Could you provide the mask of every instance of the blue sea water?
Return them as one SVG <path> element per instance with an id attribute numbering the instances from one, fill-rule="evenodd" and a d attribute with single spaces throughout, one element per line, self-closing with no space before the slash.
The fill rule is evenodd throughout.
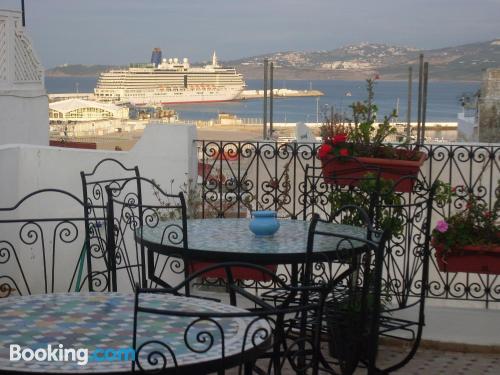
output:
<path id="1" fill-rule="evenodd" d="M 322 91 L 325 95 L 317 99 L 313 97 L 307 97 L 280 99 L 274 100 L 274 122 L 315 122 L 319 111 L 319 121 L 323 118 L 322 114 L 332 106 L 339 112 L 350 113 L 349 105 L 353 102 L 366 99 L 366 86 L 364 81 L 350 81 L 330 80 L 316 81 L 294 80 L 286 81 L 278 80 L 274 82 L 274 88 L 283 88 L 305 90 L 310 88 Z M 436 82 L 430 81 L 428 89 L 427 121 L 456 121 L 457 114 L 460 110 L 459 98 L 465 93 L 472 93 L 478 90 L 480 86 L 480 82 Z M 178 112 L 181 119 L 192 120 L 207 120 L 216 118 L 218 113 L 225 112 L 231 113 L 243 118 L 262 118 L 263 104 L 262 99 L 219 103 L 173 105 L 169 106 Z M 396 106 L 399 97 L 400 121 L 406 121 L 407 101 L 407 81 L 389 81 L 379 80 L 375 88 L 375 103 L 379 108 L 379 117 L 390 113 Z M 96 77 L 46 77 L 46 86 L 49 93 L 78 92 L 92 92 L 96 83 Z M 413 88 L 412 121 L 416 121 L 417 117 L 416 109 L 417 105 L 418 83 L 414 81 Z M 262 80 L 247 80 L 247 89 L 262 89 Z M 348 92 L 352 96 L 345 96 Z"/>

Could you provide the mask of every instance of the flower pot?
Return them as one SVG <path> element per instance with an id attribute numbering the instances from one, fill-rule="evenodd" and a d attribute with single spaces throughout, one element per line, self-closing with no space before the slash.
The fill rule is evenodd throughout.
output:
<path id="1" fill-rule="evenodd" d="M 378 168 L 380 171 L 380 177 L 384 179 L 396 182 L 401 178 L 407 176 L 416 177 L 428 154 L 420 152 L 418 160 L 410 160 L 390 159 L 363 157 L 354 157 L 345 159 L 333 156 L 321 159 L 324 179 L 326 183 L 342 185 L 356 185 L 359 180 L 372 168 Z M 395 187 L 395 190 L 401 192 L 408 192 L 412 191 L 415 180 L 414 178 L 402 179 Z M 409 153 L 406 149 L 397 150 L 401 155 Z"/>
<path id="2" fill-rule="evenodd" d="M 280 225 L 277 219 L 277 213 L 274 211 L 265 210 L 263 211 L 256 211 L 252 212 L 252 219 L 249 225 L 250 230 L 257 236 L 261 237 L 264 236 L 271 236 L 275 234 L 279 229 Z"/>
<path id="3" fill-rule="evenodd" d="M 362 319 L 360 311 L 348 311 L 342 310 L 332 311 L 327 304 L 325 317 L 328 335 L 328 351 L 330 356 L 337 359 L 340 365 L 346 373 L 351 373 L 352 367 L 362 358 L 367 358 L 367 347 L 369 332 L 369 320 Z"/>
<path id="4" fill-rule="evenodd" d="M 447 255 L 444 247 L 440 244 L 435 244 L 436 252 L 435 254 L 439 270 L 443 272 L 462 272 L 488 274 L 500 274 L 500 245 L 495 244 L 481 245 L 470 245 L 454 248 Z"/>

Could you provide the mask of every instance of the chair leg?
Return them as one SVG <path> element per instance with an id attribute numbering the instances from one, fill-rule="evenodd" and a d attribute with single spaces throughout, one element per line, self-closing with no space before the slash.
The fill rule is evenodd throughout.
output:
<path id="1" fill-rule="evenodd" d="M 244 365 L 244 375 L 252 375 L 254 364 L 254 362 L 246 362 Z"/>

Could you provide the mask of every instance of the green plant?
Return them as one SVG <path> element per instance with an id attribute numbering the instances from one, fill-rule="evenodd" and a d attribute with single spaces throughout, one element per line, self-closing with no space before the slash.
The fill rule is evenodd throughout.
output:
<path id="1" fill-rule="evenodd" d="M 323 123 L 320 128 L 320 135 L 323 140 L 329 139 L 333 139 L 336 135 L 346 135 L 349 131 L 349 127 L 344 121 L 343 117 L 338 113 L 333 112 L 333 109 L 329 116 L 326 112 L 324 115 Z"/>
<path id="2" fill-rule="evenodd" d="M 381 147 L 384 141 L 391 135 L 396 134 L 396 128 L 390 123 L 393 118 L 397 117 L 396 110 L 393 110 L 389 116 L 384 116 L 383 122 L 375 126 L 376 119 L 378 108 L 373 102 L 374 98 L 374 89 L 375 81 L 372 79 L 367 79 L 367 89 L 368 97 L 367 101 L 353 103 L 350 107 L 352 110 L 354 124 L 349 133 L 348 140 L 361 146 L 359 151 L 370 151 L 370 149 L 376 150 Z"/>
<path id="3" fill-rule="evenodd" d="M 188 219 L 194 219 L 201 218 L 201 208 L 203 203 L 199 186 L 195 183 L 192 178 L 190 178 L 180 186 L 179 190 L 183 192 L 186 200 L 186 214 Z M 176 208 L 177 209 L 157 209 L 156 213 L 161 220 L 173 220 L 180 219 L 182 216 L 181 210 Z M 159 190 L 153 185 L 153 193 L 159 203 L 160 206 L 167 207 L 171 204 Z M 170 182 L 169 194 L 176 194 L 172 191 L 175 180 L 173 178 Z M 153 181 L 158 188 L 162 188 L 154 179 Z"/>
<path id="4" fill-rule="evenodd" d="M 452 189 L 449 185 L 442 185 L 439 194 L 436 195 L 436 202 L 443 207 L 443 203 L 450 203 L 453 197 L 457 197 L 465 203 L 465 209 L 448 216 L 443 220 L 439 220 L 432 233 L 434 244 L 440 246 L 444 249 L 444 257 L 458 251 L 464 246 L 471 245 L 500 245 L 500 180 L 496 190 L 496 199 L 491 209 L 488 208 L 487 204 L 479 199 L 470 192 L 460 194 L 467 190 L 460 186 Z"/>
<path id="5" fill-rule="evenodd" d="M 343 122 L 341 116 L 332 113 L 330 117 L 326 116 L 323 124 L 321 128 L 321 135 L 323 140 L 323 144 L 318 151 L 318 157 L 325 160 L 329 155 L 338 156 L 370 157 L 394 159 L 409 160 L 418 160 L 421 154 L 417 150 L 413 151 L 398 149 L 387 143 L 390 137 L 396 134 L 397 128 L 390 123 L 397 115 L 395 109 L 388 115 L 384 116 L 382 122 L 377 122 L 377 117 L 378 107 L 374 103 L 374 93 L 375 79 L 367 79 L 367 100 L 353 103 L 350 107 L 352 111 L 352 119 L 348 120 L 348 124 Z"/>
<path id="6" fill-rule="evenodd" d="M 394 185 L 393 181 L 381 178 L 377 181 L 373 173 L 366 173 L 360 181 L 356 189 L 335 189 L 329 193 L 329 200 L 331 204 L 331 210 L 332 214 L 342 207 L 348 205 L 353 205 L 363 208 L 368 214 L 370 207 L 371 199 L 372 195 L 376 193 L 379 198 L 374 211 L 376 220 L 375 225 L 379 228 L 390 231 L 394 235 L 402 234 L 404 223 L 403 213 L 400 194 L 394 191 Z M 348 211 L 342 219 L 342 223 L 353 225 L 363 225 L 364 221 L 357 209 L 352 211 Z"/>

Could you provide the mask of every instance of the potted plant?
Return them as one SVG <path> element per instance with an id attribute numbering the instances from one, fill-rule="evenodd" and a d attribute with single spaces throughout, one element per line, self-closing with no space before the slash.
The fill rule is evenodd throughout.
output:
<path id="1" fill-rule="evenodd" d="M 439 269 L 444 272 L 467 272 L 491 274 L 500 274 L 500 225 L 499 221 L 500 201 L 500 180 L 496 191 L 497 197 L 493 206 L 490 210 L 486 204 L 469 192 L 466 193 L 464 198 L 465 205 L 464 209 L 447 217 L 443 220 L 438 221 L 432 233 L 432 243 L 436 250 L 435 255 Z M 464 191 L 462 187 L 444 190 L 445 197 L 449 202 L 452 197 Z"/>
<path id="2" fill-rule="evenodd" d="M 325 318 L 329 337 L 328 344 L 329 355 L 339 360 L 340 366 L 349 366 L 349 363 L 356 363 L 356 359 L 366 358 L 367 352 L 367 341 L 370 330 L 370 320 L 366 318 L 371 315 L 376 302 L 373 293 L 369 290 L 364 299 L 365 306 L 363 307 L 362 298 L 362 290 L 360 286 L 356 290 L 346 294 L 337 300 L 327 302 L 325 306 Z M 378 299 L 379 309 L 384 311 L 390 304 L 390 297 L 386 296 Z M 366 309 L 364 315 L 362 312 L 363 308 Z"/>
<path id="3" fill-rule="evenodd" d="M 345 124 L 341 116 L 332 114 L 330 118 L 326 117 L 320 132 L 324 142 L 317 151 L 317 156 L 321 161 L 326 182 L 333 182 L 327 178 L 334 173 L 345 175 L 353 170 L 357 170 L 352 178 L 357 178 L 361 172 L 358 168 L 359 164 L 379 168 L 382 177 L 395 181 L 404 176 L 416 176 L 425 160 L 427 155 L 417 149 L 397 148 L 387 142 L 389 136 L 396 134 L 396 128 L 391 124 L 391 120 L 397 116 L 395 110 L 388 116 L 384 116 L 383 122 L 376 124 L 376 115 L 378 108 L 373 102 L 375 81 L 368 78 L 367 83 L 368 101 L 353 103 L 350 107 L 352 111 L 352 119 Z M 413 188 L 413 180 L 409 179 L 396 186 L 397 191 L 408 192 Z"/>
<path id="4" fill-rule="evenodd" d="M 374 225 L 383 230 L 389 230 L 392 235 L 401 235 L 404 225 L 404 212 L 402 206 L 401 195 L 395 191 L 393 181 L 381 177 L 378 182 L 370 172 L 365 174 L 364 178 L 360 180 L 355 193 L 349 190 L 335 189 L 329 192 L 328 199 L 331 205 L 331 214 L 346 206 L 351 205 L 362 208 L 368 213 L 370 210 L 370 202 L 372 193 L 376 191 L 379 193 L 379 199 L 375 214 Z M 364 219 L 358 210 L 345 210 L 341 223 L 358 226 L 363 225 Z"/>

